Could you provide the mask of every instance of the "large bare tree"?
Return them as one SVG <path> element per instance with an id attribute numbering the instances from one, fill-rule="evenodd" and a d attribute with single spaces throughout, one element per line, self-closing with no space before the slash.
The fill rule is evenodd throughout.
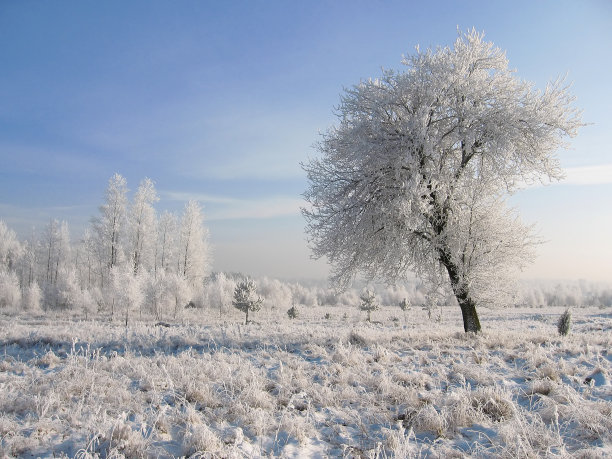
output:
<path id="1" fill-rule="evenodd" d="M 504 197 L 526 183 L 562 178 L 562 174 L 556 154 L 567 138 L 576 134 L 581 122 L 567 87 L 559 80 L 540 90 L 520 79 L 509 69 L 505 53 L 473 30 L 459 36 L 453 46 L 424 51 L 404 58 L 405 71 L 385 70 L 380 78 L 364 81 L 344 91 L 337 113 L 339 123 L 324 134 L 317 147 L 321 155 L 304 165 L 310 183 L 305 195 L 308 205 L 303 211 L 314 257 L 327 257 L 332 266 L 332 281 L 339 287 L 346 287 L 358 272 L 393 283 L 411 271 L 438 286 L 443 280 L 450 287 L 462 310 L 465 332 L 481 330 L 476 305 L 491 298 L 491 290 L 531 258 L 532 234 L 505 205 Z"/>

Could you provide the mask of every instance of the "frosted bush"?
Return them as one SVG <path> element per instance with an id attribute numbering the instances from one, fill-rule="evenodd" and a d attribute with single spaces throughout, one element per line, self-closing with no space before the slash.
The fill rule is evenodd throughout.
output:
<path id="1" fill-rule="evenodd" d="M 0 268 L 0 309 L 6 309 L 17 308 L 21 299 L 21 293 L 17 276 L 14 272 L 7 272 Z"/>
<path id="2" fill-rule="evenodd" d="M 31 313 L 41 312 L 42 293 L 41 289 L 36 281 L 35 281 L 27 287 L 24 292 L 23 299 L 23 309 Z"/>
<path id="3" fill-rule="evenodd" d="M 144 458 L 148 456 L 147 451 L 150 443 L 145 439 L 140 431 L 133 430 L 133 428 L 123 419 L 125 416 L 122 417 L 112 428 L 108 440 L 108 446 L 109 452 L 114 450 L 126 457 L 135 458 Z"/>
<path id="4" fill-rule="evenodd" d="M 426 404 L 415 413 L 411 419 L 411 425 L 416 432 L 432 432 L 438 437 L 442 436 L 446 429 L 447 423 L 444 415 L 431 404 Z"/>
<path id="5" fill-rule="evenodd" d="M 183 454 L 189 456 L 198 455 L 202 455 L 205 453 L 220 453 L 223 445 L 219 437 L 207 426 L 203 424 L 199 424 L 197 425 L 190 425 L 186 426 L 186 430 L 183 437 Z"/>
<path id="6" fill-rule="evenodd" d="M 291 319 L 295 319 L 299 317 L 299 312 L 296 306 L 294 304 L 287 312 L 288 317 Z"/>
<path id="7" fill-rule="evenodd" d="M 495 422 L 504 421 L 512 418 L 515 414 L 516 408 L 509 394 L 503 390 L 495 387 L 491 388 L 487 388 L 479 389 L 473 392 L 470 397 L 473 408 Z"/>

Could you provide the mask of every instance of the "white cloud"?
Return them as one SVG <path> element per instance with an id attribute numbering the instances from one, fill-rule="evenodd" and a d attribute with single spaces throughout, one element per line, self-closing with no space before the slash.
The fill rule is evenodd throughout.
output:
<path id="1" fill-rule="evenodd" d="M 603 164 L 605 165 L 574 167 L 565 169 L 566 177 L 563 181 L 559 182 L 562 184 L 577 185 L 584 185 L 607 184 L 612 183 L 612 164 Z"/>

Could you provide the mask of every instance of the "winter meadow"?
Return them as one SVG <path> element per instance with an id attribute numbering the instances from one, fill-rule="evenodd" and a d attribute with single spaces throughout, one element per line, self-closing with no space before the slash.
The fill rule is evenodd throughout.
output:
<path id="1" fill-rule="evenodd" d="M 459 34 L 454 45 L 405 55 L 401 71 L 389 70 L 344 90 L 337 108 L 337 124 L 321 135 L 315 158 L 301 164 L 308 181 L 302 212 L 313 257 L 330 262 L 330 282 L 281 279 L 215 270 L 203 206 L 190 200 L 179 215 L 164 211 L 153 180 L 145 177 L 132 191 L 118 172 L 100 187 L 101 204 L 83 234 L 71 234 L 69 222 L 54 220 L 22 237 L 0 219 L 0 457 L 101 458 L 198 457 L 216 458 L 301 457 L 392 458 L 431 457 L 606 457 L 612 454 L 612 285 L 601 282 L 516 281 L 518 273 L 534 259 L 534 248 L 543 242 L 507 203 L 507 196 L 530 184 L 558 180 L 564 175 L 555 153 L 584 127 L 568 85 L 558 80 L 540 91 L 510 70 L 505 54 L 474 30 Z"/>

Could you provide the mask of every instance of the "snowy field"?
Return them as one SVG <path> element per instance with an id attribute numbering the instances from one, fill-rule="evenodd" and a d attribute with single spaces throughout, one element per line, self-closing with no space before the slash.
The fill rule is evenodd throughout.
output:
<path id="1" fill-rule="evenodd" d="M 380 457 L 604 457 L 612 454 L 612 309 L 574 309 L 571 335 L 560 338 L 556 326 L 561 308 L 480 310 L 484 333 L 477 336 L 463 334 L 458 307 L 434 311 L 430 319 L 423 309 L 413 307 L 405 317 L 399 308 L 386 307 L 372 314 L 372 324 L 355 308 L 318 308 L 302 308 L 299 319 L 289 320 L 284 310 L 266 309 L 252 315 L 256 323 L 244 327 L 239 310 L 218 318 L 213 311 L 187 310 L 181 320 L 161 326 L 151 322 L 123 324 L 48 316 L 36 318 L 0 316 L 0 457 Z"/>

